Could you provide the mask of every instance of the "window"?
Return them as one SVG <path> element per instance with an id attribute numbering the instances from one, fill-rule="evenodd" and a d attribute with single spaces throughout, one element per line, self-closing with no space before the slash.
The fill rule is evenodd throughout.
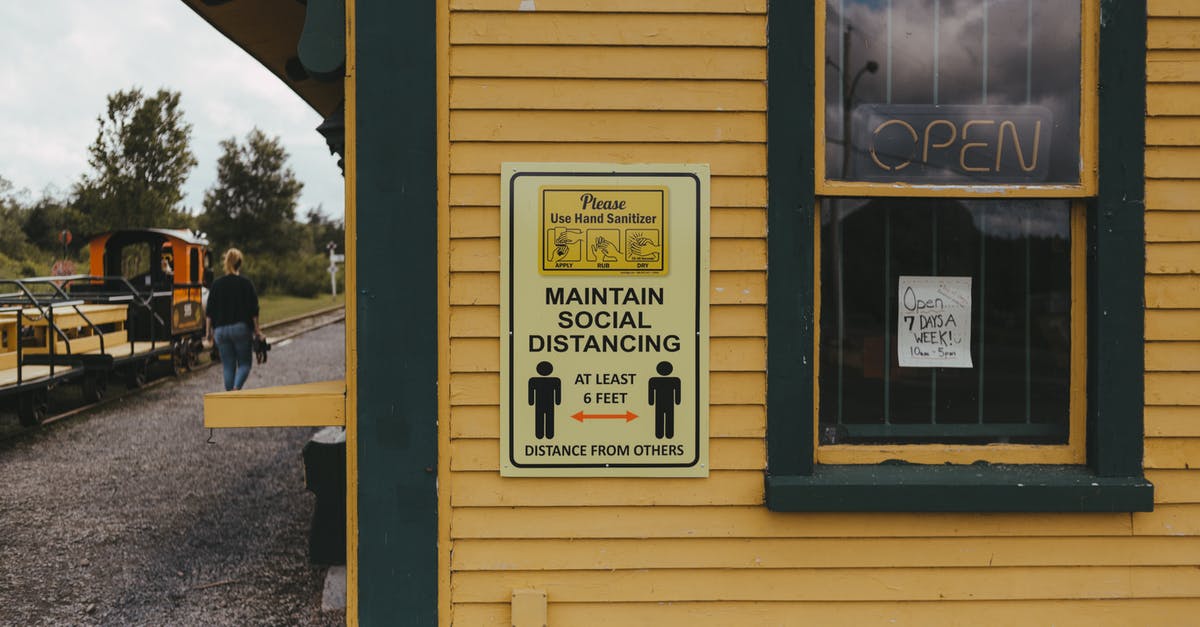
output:
<path id="1" fill-rule="evenodd" d="M 1062 199 L 824 198 L 820 199 L 819 399 L 819 444 L 1066 444 L 1070 443 L 1071 388 L 1083 386 L 1083 373 L 1073 370 L 1072 339 L 1081 324 L 1082 298 L 1074 298 L 1073 263 L 1085 263 L 1080 250 L 1073 250 L 1071 201 Z M 965 319 L 954 319 L 955 313 L 934 313 L 912 287 L 904 288 L 910 277 L 970 277 Z M 959 347 L 970 367 L 932 367 L 944 362 L 933 355 L 906 368 L 899 352 L 932 352 Z M 965 332 L 970 341 L 958 344 Z"/>
<path id="2" fill-rule="evenodd" d="M 151 265 L 150 258 L 150 243 L 141 242 L 124 246 L 121 250 L 120 264 L 122 276 L 129 278 L 138 277 L 149 274 Z"/>
<path id="3" fill-rule="evenodd" d="M 201 271 L 200 254 L 198 248 L 193 247 L 189 249 L 189 257 L 188 261 L 189 267 L 189 281 L 194 284 L 200 283 L 201 279 Z"/>
<path id="4" fill-rule="evenodd" d="M 1057 451 L 1039 450 L 1031 458 L 1045 461 L 1082 462 L 1082 429 L 1071 430 L 1072 388 L 1082 388 L 1082 372 L 1072 371 L 1072 333 L 1081 324 L 1081 280 L 1072 280 L 1072 266 L 1085 262 L 1072 237 L 1072 213 L 1082 214 L 1083 206 L 1065 199 L 1005 198 L 1010 192 L 1088 195 L 1093 147 L 1081 145 L 1081 119 L 1093 119 L 1093 85 L 1082 85 L 1082 69 L 1095 61 L 1082 44 L 1084 15 L 1079 0 L 826 0 L 816 20 L 824 25 L 824 62 L 816 71 L 825 132 L 817 134 L 820 245 L 819 354 L 820 374 L 819 457 L 837 457 L 827 445 L 924 443 L 1069 445 Z M 953 311 L 925 307 L 920 280 L 959 280 L 964 302 Z M 1008 451 L 966 452 L 992 461 L 1031 459 L 1029 450 L 1012 457 Z M 896 183 L 911 197 L 894 197 Z"/>
<path id="5" fill-rule="evenodd" d="M 1075 0 L 824 0 L 815 9 L 771 4 L 769 97 L 768 504 L 776 510 L 866 509 L 1054 511 L 1125 511 L 1150 508 L 1153 488 L 1141 476 L 1141 252 L 1141 219 L 1141 169 L 1145 7 L 1108 4 L 1103 28 L 1096 5 Z M 1097 97 L 1096 67 L 1101 80 L 1127 73 L 1121 88 Z M 939 293 L 955 303 L 936 315 L 918 315 Z"/>

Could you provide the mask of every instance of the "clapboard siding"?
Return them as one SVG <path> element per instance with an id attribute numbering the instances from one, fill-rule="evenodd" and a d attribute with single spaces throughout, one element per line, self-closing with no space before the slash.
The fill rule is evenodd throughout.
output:
<path id="1" fill-rule="evenodd" d="M 714 568 L 728 569 L 1002 567 L 1073 566 L 1186 566 L 1200 563 L 1200 538 L 1127 537 L 1118 539 L 1085 537 L 1063 538 L 995 538 L 983 545 L 978 538 L 801 538 L 761 539 L 748 548 L 746 540 L 725 538 L 665 539 L 650 544 L 636 539 L 496 540 L 460 540 L 451 560 L 456 570 L 485 571 L 504 567 L 520 570 L 604 570 Z M 548 549 L 543 556 L 538 549 Z"/>
<path id="2" fill-rule="evenodd" d="M 451 149 L 450 167 L 452 174 L 498 174 L 501 161 L 527 161 L 628 163 L 637 160 L 653 163 L 684 163 L 698 155 L 705 155 L 715 176 L 755 176 L 762 173 L 761 164 L 765 162 L 766 144 L 733 143 L 670 143 L 663 144 L 605 143 L 590 143 L 454 142 Z"/>
<path id="3" fill-rule="evenodd" d="M 1176 309 L 1172 310 L 1160 309 L 1151 309 L 1147 311 L 1145 336 L 1147 340 L 1200 340 L 1200 310 Z"/>
<path id="4" fill-rule="evenodd" d="M 644 0 L 538 0 L 527 5 L 532 9 L 524 9 L 525 4 L 519 0 L 450 0 L 450 9 L 455 12 L 478 11 L 492 11 L 537 10 L 553 12 L 665 13 L 708 14 L 764 14 L 766 10 L 766 0 L 657 0 L 651 3 Z"/>
<path id="5" fill-rule="evenodd" d="M 1156 492 L 1156 502 L 1164 504 L 1191 504 L 1200 503 L 1200 474 L 1189 469 L 1148 469 L 1147 478 L 1155 484 Z"/>
<path id="6" fill-rule="evenodd" d="M 505 77 L 514 75 L 513 67 L 520 67 L 523 77 L 601 78 L 765 80 L 766 76 L 766 60 L 756 48 L 662 47 L 654 50 L 656 64 L 640 64 L 648 52 L 639 47 L 563 46 L 502 46 L 460 45 L 455 48 L 450 60 L 452 73 L 460 77 Z"/>
<path id="7" fill-rule="evenodd" d="M 1165 211 L 1147 211 L 1145 217 L 1147 243 L 1168 242 L 1195 242 L 1200 241 L 1200 224 L 1197 224 L 1195 211 L 1200 211 L 1200 197 L 1191 197 L 1189 210 Z M 1200 192 L 1200 185 L 1194 191 Z M 1187 192 L 1194 189 L 1188 186 Z"/>
<path id="8" fill-rule="evenodd" d="M 1190 598 L 1200 586 L 1200 570 L 1192 566 L 1126 566 L 1106 567 L 1066 566 L 1062 567 L 902 568 L 724 569 L 712 572 L 705 569 L 645 569 L 609 572 L 577 571 L 527 571 L 457 572 L 451 585 L 451 597 L 457 602 L 502 602 L 511 598 L 513 589 L 540 588 L 558 603 L 648 601 L 668 602 L 721 600 L 758 601 L 861 601 L 1049 599 Z"/>
<path id="9" fill-rule="evenodd" d="M 764 172 L 761 176 L 745 177 L 713 176 L 711 180 L 712 205 L 714 210 L 729 207 L 750 207 L 765 208 L 766 198 L 766 181 Z M 450 203 L 452 207 L 463 206 L 496 206 L 498 211 L 500 195 L 498 175 L 471 175 L 459 174 L 451 177 Z M 498 217 L 494 223 L 497 237 L 499 222 Z"/>
<path id="10" fill-rule="evenodd" d="M 1152 215 L 1157 215 L 1161 211 L 1191 211 L 1200 209 L 1200 181 L 1182 179 L 1176 180 L 1161 180 L 1147 179 L 1146 184 L 1146 196 L 1147 224 Z"/>
<path id="11" fill-rule="evenodd" d="M 449 262 L 450 338 L 442 353 L 448 356 L 450 421 L 451 534 L 460 511 L 549 508 L 554 517 L 615 507 L 665 506 L 723 510 L 730 507 L 762 507 L 765 462 L 766 116 L 765 4 L 761 2 L 542 2 L 536 12 L 513 12 L 518 3 L 454 0 L 450 17 L 449 86 Z M 499 477 L 499 222 L 499 170 L 503 161 L 557 161 L 639 163 L 708 163 L 711 168 L 710 478 L 706 479 L 506 479 Z M 493 601 L 485 590 L 503 587 L 512 567 L 463 569 L 451 564 L 451 598 L 458 624 L 474 624 L 467 607 Z M 533 563 L 556 545 L 531 541 Z"/>
<path id="12" fill-rule="evenodd" d="M 1147 3 L 1148 14 L 1153 17 L 1200 17 L 1200 6 L 1192 0 L 1148 0 Z"/>
<path id="13" fill-rule="evenodd" d="M 1145 410 L 1145 434 L 1150 437 L 1200 437 L 1200 406 L 1147 406 Z"/>
<path id="14" fill-rule="evenodd" d="M 640 110 L 676 111 L 766 111 L 766 86 L 763 81 L 711 80 L 676 80 L 516 78 L 453 78 L 451 82 L 450 106 L 454 109 L 595 110 L 633 111 Z M 1200 114 L 1200 103 L 1191 107 Z"/>
<path id="15" fill-rule="evenodd" d="M 446 96 L 448 239 L 444 240 L 449 310 L 443 354 L 448 375 L 445 449 L 450 471 L 443 497 L 449 505 L 449 591 L 455 625 L 508 625 L 512 590 L 529 587 L 549 592 L 549 625 L 823 625 L 967 623 L 1124 625 L 1177 623 L 1200 608 L 1200 483 L 1200 445 L 1200 3 L 1183 0 L 1150 0 L 1146 135 L 1146 469 L 1156 488 L 1156 510 L 1137 514 L 778 514 L 764 508 L 767 225 L 765 0 L 445 0 L 449 6 Z M 710 379 L 711 474 L 707 479 L 585 478 L 503 478 L 499 476 L 500 295 L 500 168 L 503 161 L 710 163 L 712 241 Z"/>
<path id="16" fill-rule="evenodd" d="M 1155 511 L 1131 515 L 1134 536 L 1162 539 L 1183 551 L 1200 531 L 1200 447 L 1200 221 L 1200 119 L 1195 101 L 1179 101 L 1200 95 L 1200 18 L 1200 3 L 1183 0 L 1150 0 L 1147 44 L 1146 199 L 1145 368 L 1145 466 L 1148 479 L 1155 483 Z M 1200 589 L 1192 587 L 1185 594 L 1194 603 Z M 1170 620 L 1178 624 L 1190 622 L 1183 613 Z"/>
<path id="17" fill-rule="evenodd" d="M 496 111 L 456 111 L 450 116 L 452 141 L 499 142 L 541 142 L 564 143 L 626 142 L 637 143 L 691 142 L 760 143 L 765 141 L 765 114 L 744 112 L 681 112 L 619 111 L 597 116 L 590 112 L 572 111 L 514 111 L 503 114 L 503 124 L 498 123 Z M 1187 129 L 1163 128 L 1163 134 L 1170 138 L 1185 135 Z M 554 57 L 542 54 L 539 58 Z"/>
<path id="18" fill-rule="evenodd" d="M 1146 270 L 1148 274 L 1196 274 L 1200 269 L 1200 243 L 1192 242 L 1171 242 L 1167 243 L 1149 243 L 1146 248 L 1147 262 Z"/>
<path id="19" fill-rule="evenodd" d="M 1129 536 L 1134 532 L 1134 521 L 1140 521 L 1148 530 L 1200 512 L 1200 506 L 1184 505 L 1164 506 L 1149 514 L 1083 514 L 1067 516 L 1052 514 L 862 514 L 822 513 L 793 516 L 771 512 L 757 505 L 713 508 L 685 506 L 671 507 L 610 506 L 574 507 L 455 507 L 450 527 L 454 538 L 518 538 L 535 539 L 632 538 L 765 538 L 952 537 Z M 1162 533 L 1147 533 L 1143 535 L 1167 535 Z"/>
<path id="20" fill-rule="evenodd" d="M 1016 625 L 1039 624 L 1094 627 L 1126 627 L 1130 625 L 1187 625 L 1180 616 L 1194 616 L 1199 607 L 1193 599 L 1172 599 L 976 601 L 795 602 L 743 602 L 603 603 L 549 604 L 548 625 L 569 625 L 573 627 L 660 627 L 671 623 L 693 627 L 727 627 L 734 625 L 853 627 L 876 624 L 919 625 L 952 625 L 971 624 Z M 474 627 L 511 627 L 508 604 L 480 604 L 464 604 L 456 617 L 462 624 Z"/>
<path id="21" fill-rule="evenodd" d="M 766 19 L 764 15 L 744 15 L 676 14 L 667 19 L 655 14 L 619 13 L 604 13 L 574 14 L 545 11 L 527 12 L 465 12 L 455 16 L 450 27 L 451 46 L 477 44 L 510 45 L 514 44 L 576 46 L 744 46 L 761 48 L 766 43 Z M 1173 32 L 1163 35 L 1168 38 L 1181 36 Z"/>

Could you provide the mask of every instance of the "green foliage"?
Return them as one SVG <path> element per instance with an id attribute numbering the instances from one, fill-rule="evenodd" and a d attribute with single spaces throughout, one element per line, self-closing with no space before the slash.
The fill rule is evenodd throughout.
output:
<path id="1" fill-rule="evenodd" d="M 286 294 L 308 298 L 315 296 L 329 289 L 328 260 L 327 256 L 316 253 L 295 253 L 288 255 L 246 257 L 241 274 L 252 280 L 258 293 Z"/>
<path id="2" fill-rule="evenodd" d="M 196 161 L 190 149 L 191 126 L 183 121 L 179 93 L 162 90 L 147 98 L 139 89 L 115 92 L 108 97 L 106 112 L 98 118 L 97 137 L 88 150 L 91 172 L 83 176 L 68 196 L 49 190 L 33 201 L 27 191 L 14 192 L 12 184 L 0 176 L 0 277 L 15 278 L 49 274 L 52 264 L 65 255 L 59 233 L 68 228 L 76 238 L 65 256 L 81 270 L 87 270 L 85 241 L 88 235 L 121 228 L 175 227 L 197 228 L 207 232 L 216 260 L 227 247 L 239 246 L 246 255 L 243 271 L 262 293 L 310 298 L 329 293 L 328 242 L 335 242 L 338 252 L 344 252 L 344 223 L 324 216 L 319 207 L 308 210 L 299 222 L 295 216 L 302 184 L 287 164 L 288 156 L 280 141 L 254 128 L 240 143 L 236 137 L 221 142 L 223 153 L 217 163 L 218 180 L 205 194 L 203 214 L 194 218 L 181 208 L 183 184 Z M 339 292 L 343 290 L 343 272 L 338 273 Z"/>
<path id="3" fill-rule="evenodd" d="M 278 138 L 270 138 L 257 128 L 247 134 L 244 145 L 233 138 L 220 142 L 223 152 L 217 162 L 217 182 L 205 193 L 203 214 L 199 217 L 199 225 L 219 251 L 234 245 L 239 248 L 249 257 L 294 255 L 300 250 L 312 248 L 311 235 L 295 219 L 296 206 L 303 186 L 286 163 L 288 155 Z"/>
<path id="4" fill-rule="evenodd" d="M 40 220 L 47 217 L 48 208 L 65 206 L 62 201 L 47 194 L 33 204 L 28 204 L 28 191 L 15 192 L 10 182 L 0 176 L 0 278 L 17 278 L 49 274 L 55 257 L 63 257 L 62 247 L 56 244 L 57 239 L 53 238 L 54 246 L 39 246 L 37 241 L 29 236 L 32 227 L 38 227 Z M 73 254 L 68 250 L 68 259 Z"/>
<path id="5" fill-rule="evenodd" d="M 24 218 L 24 210 L 13 191 L 12 183 L 0 176 L 0 250 L 11 254 L 22 251 L 28 244 L 23 230 Z"/>
<path id="6" fill-rule="evenodd" d="M 185 225 L 187 215 L 181 206 L 184 195 L 182 187 L 190 171 L 197 163 L 190 148 L 191 125 L 185 122 L 180 107 L 180 93 L 161 89 L 154 96 L 146 97 L 139 88 L 109 94 L 105 114 L 97 118 L 99 128 L 94 142 L 89 148 L 89 164 L 94 172 L 84 176 L 75 188 L 75 207 L 87 218 L 86 231 L 97 232 L 123 228 L 176 227 Z"/>
<path id="7" fill-rule="evenodd" d="M 49 261 L 27 258 L 16 259 L 0 252 L 0 278 L 22 278 L 48 275 L 50 266 Z"/>
<path id="8" fill-rule="evenodd" d="M 24 209 L 22 230 L 29 243 L 43 251 L 53 251 L 61 255 L 62 247 L 59 234 L 64 230 L 70 230 L 73 236 L 79 236 L 86 219 L 78 210 L 63 199 L 47 195 Z M 83 242 L 73 240 L 73 246 L 78 249 Z"/>
<path id="9" fill-rule="evenodd" d="M 319 253 L 328 254 L 328 245 L 331 241 L 336 247 L 336 252 L 344 253 L 345 229 L 343 221 L 331 219 L 324 216 L 319 207 L 308 210 L 306 214 L 306 227 L 312 238 L 314 251 Z"/>

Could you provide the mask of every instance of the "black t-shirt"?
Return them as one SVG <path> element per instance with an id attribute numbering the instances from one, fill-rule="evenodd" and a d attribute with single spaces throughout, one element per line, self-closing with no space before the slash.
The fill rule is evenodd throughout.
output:
<path id="1" fill-rule="evenodd" d="M 259 314 L 258 299 L 251 281 L 238 275 L 229 274 L 216 279 L 211 286 L 207 304 L 207 316 L 213 320 L 214 327 L 229 325 L 244 321 L 253 327 L 252 319 Z"/>

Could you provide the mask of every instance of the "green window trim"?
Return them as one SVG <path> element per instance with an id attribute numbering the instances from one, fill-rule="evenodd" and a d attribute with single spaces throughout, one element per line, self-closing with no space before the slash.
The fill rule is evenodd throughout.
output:
<path id="1" fill-rule="evenodd" d="M 814 224 L 814 55 L 815 19 L 812 3 L 773 1 L 768 8 L 768 339 L 767 443 L 766 502 L 773 511 L 903 511 L 1110 512 L 1151 511 L 1154 487 L 1143 477 L 1144 333 L 1144 136 L 1146 0 L 1100 0 L 1098 196 L 1089 201 L 1087 213 L 1087 362 L 1087 462 L 1086 466 L 974 464 L 970 465 L 924 465 L 892 463 L 851 466 L 814 464 Z"/>

